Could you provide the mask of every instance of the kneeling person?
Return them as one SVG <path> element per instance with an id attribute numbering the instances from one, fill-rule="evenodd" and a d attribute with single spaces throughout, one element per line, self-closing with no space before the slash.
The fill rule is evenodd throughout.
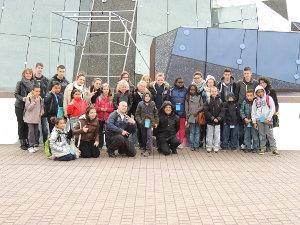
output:
<path id="1" fill-rule="evenodd" d="M 136 130 L 135 125 L 135 121 L 126 114 L 128 109 L 127 102 L 121 101 L 118 106 L 118 109 L 111 113 L 108 119 L 107 124 L 107 143 L 108 153 L 109 157 L 113 157 L 117 156 L 114 153 L 117 149 L 119 154 L 125 154 L 128 156 L 133 157 L 137 154 L 132 140 L 132 136 Z"/>

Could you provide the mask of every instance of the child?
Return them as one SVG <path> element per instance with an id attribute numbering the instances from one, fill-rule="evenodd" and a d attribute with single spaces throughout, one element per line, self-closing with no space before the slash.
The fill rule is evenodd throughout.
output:
<path id="1" fill-rule="evenodd" d="M 210 90 L 211 88 L 216 86 L 215 78 L 211 75 L 207 75 L 205 87 L 204 85 L 204 91 L 202 92 L 202 96 L 204 103 L 209 102 L 209 99 L 211 94 Z"/>
<path id="2" fill-rule="evenodd" d="M 130 90 L 130 88 L 128 82 L 125 80 L 120 80 L 117 85 L 116 90 L 116 92 L 113 99 L 114 104 L 114 108 L 117 109 L 120 102 L 123 101 L 127 102 L 128 111 L 129 117 L 130 115 L 131 109 L 133 101 L 132 94 L 132 93 Z"/>
<path id="3" fill-rule="evenodd" d="M 160 109 L 164 101 L 169 101 L 170 87 L 170 85 L 165 81 L 165 77 L 163 73 L 158 73 L 156 76 L 155 81 L 150 83 L 149 87 L 149 91 L 150 91 L 153 98 L 154 103 L 155 102 L 157 110 L 158 109 Z"/>
<path id="4" fill-rule="evenodd" d="M 54 124 L 51 122 L 51 118 L 54 117 L 55 117 L 59 118 L 64 116 L 63 105 L 63 96 L 61 92 L 61 85 L 59 82 L 55 81 L 54 80 L 51 84 L 51 90 L 46 96 L 44 100 L 45 115 L 43 116 L 46 116 L 49 124 L 49 130 L 50 134 L 53 128 L 54 128 Z"/>
<path id="5" fill-rule="evenodd" d="M 68 144 L 67 137 L 66 138 L 67 134 L 64 131 L 65 126 L 65 122 L 64 118 L 57 118 L 53 117 L 52 116 L 51 121 L 55 126 L 53 129 L 49 138 L 49 142 L 52 155 L 52 159 L 60 161 L 66 161 L 75 160 L 76 158 L 75 148 Z"/>
<path id="6" fill-rule="evenodd" d="M 80 116 L 85 113 L 87 107 L 87 103 L 83 98 L 82 100 L 82 95 L 80 90 L 74 89 L 71 94 L 72 98 L 71 102 L 68 104 L 66 109 L 68 118 L 69 118 L 70 128 L 72 129 L 74 125 L 78 122 Z"/>
<path id="7" fill-rule="evenodd" d="M 88 107 L 86 111 L 85 115 L 81 116 L 78 123 L 74 128 L 73 133 L 76 137 L 75 142 L 81 152 L 81 157 L 84 158 L 98 158 L 100 154 L 100 152 L 98 148 L 99 142 L 99 124 L 98 122 L 96 109 L 92 107 Z"/>
<path id="8" fill-rule="evenodd" d="M 205 80 L 203 79 L 203 75 L 200 71 L 196 71 L 194 74 L 192 84 L 196 85 L 197 87 L 197 92 L 201 95 L 204 89 L 205 85 Z"/>
<path id="9" fill-rule="evenodd" d="M 147 157 L 151 154 L 153 145 L 153 141 L 152 138 L 153 134 L 152 127 L 156 128 L 158 124 L 158 111 L 155 105 L 154 101 L 151 101 L 151 96 L 150 92 L 146 92 L 143 96 L 143 101 L 142 101 L 138 104 L 135 116 L 136 120 L 137 123 L 141 133 L 142 139 L 141 137 L 142 142 L 141 145 L 142 151 L 142 155 L 146 157 Z"/>
<path id="10" fill-rule="evenodd" d="M 211 87 L 210 90 L 210 97 L 208 102 L 206 102 L 204 108 L 206 121 L 207 123 L 206 145 L 207 152 L 210 153 L 213 149 L 216 153 L 219 151 L 220 147 L 220 126 L 221 122 L 224 117 L 224 111 L 223 107 L 222 102 L 218 95 L 218 91 L 216 87 Z"/>
<path id="11" fill-rule="evenodd" d="M 102 90 L 102 85 L 101 87 L 102 81 L 100 78 L 95 78 L 93 81 L 93 82 L 89 90 L 89 96 L 91 96 L 91 104 L 95 104 L 95 103 L 97 99 L 101 94 Z"/>
<path id="12" fill-rule="evenodd" d="M 32 91 L 28 95 L 25 101 L 25 107 L 24 120 L 28 125 L 28 136 L 29 146 L 28 150 L 31 154 L 37 151 L 39 146 L 39 130 L 38 126 L 41 120 L 41 116 L 44 114 L 44 110 L 43 106 L 44 104 L 42 99 L 40 96 L 40 87 L 36 85 L 35 84 Z"/>
<path id="13" fill-rule="evenodd" d="M 247 90 L 246 94 L 246 98 L 243 102 L 240 109 L 240 115 L 242 119 L 244 122 L 244 143 L 246 148 L 245 152 L 251 152 L 251 145 L 252 147 L 252 151 L 253 153 L 258 151 L 259 147 L 259 142 L 257 130 L 253 127 L 253 124 L 251 118 L 251 113 L 254 97 L 254 91 L 252 90 Z"/>
<path id="14" fill-rule="evenodd" d="M 231 69 L 227 68 L 226 68 L 223 73 L 223 78 L 222 76 L 221 81 L 217 86 L 217 87 L 220 93 L 220 97 L 223 102 L 226 102 L 227 96 L 230 92 L 233 93 L 235 93 L 236 89 L 236 82 L 235 84 L 234 79 L 232 76 Z"/>
<path id="15" fill-rule="evenodd" d="M 173 105 L 175 109 L 175 114 L 179 116 L 179 122 L 180 126 L 179 131 L 177 135 L 178 138 L 181 142 L 181 146 L 182 148 L 185 143 L 185 123 L 186 119 L 185 110 L 185 102 L 187 91 L 187 90 L 184 86 L 184 82 L 182 78 L 180 77 L 175 79 L 174 86 L 171 90 L 170 95 L 170 100 Z"/>
<path id="16" fill-rule="evenodd" d="M 238 134 L 239 126 L 238 128 L 240 116 L 238 115 L 240 114 L 238 104 L 235 99 L 234 93 L 230 92 L 229 91 L 226 98 L 227 102 L 223 104 L 225 115 L 224 117 L 223 134 L 222 149 L 229 149 L 235 150 L 238 148 L 239 144 Z"/>
<path id="17" fill-rule="evenodd" d="M 189 139 L 190 146 L 192 150 L 196 150 L 196 148 L 199 148 L 200 142 L 200 126 L 197 122 L 197 117 L 199 113 L 203 110 L 203 103 L 202 99 L 197 90 L 197 86 L 195 84 L 191 84 L 188 89 L 188 93 L 185 102 L 186 120 L 187 118 L 186 124 L 188 124 L 190 131 L 190 141 Z"/>
<path id="18" fill-rule="evenodd" d="M 99 128 L 99 146 L 100 150 L 103 146 L 104 144 L 104 136 L 105 124 L 108 119 L 109 115 L 114 111 L 113 99 L 109 85 L 106 82 L 102 87 L 102 93 L 97 99 L 95 104 L 95 108 L 97 112 L 98 116 Z"/>
<path id="19" fill-rule="evenodd" d="M 254 128 L 258 128 L 260 143 L 260 149 L 259 154 L 264 154 L 266 149 L 266 142 L 268 139 L 270 147 L 270 148 L 274 155 L 279 155 L 279 153 L 276 146 L 276 142 L 273 135 L 272 118 L 275 112 L 275 105 L 273 99 L 269 96 L 265 94 L 265 90 L 262 86 L 258 85 L 255 89 L 256 98 L 253 103 L 252 108 L 252 112 L 251 114 Z"/>

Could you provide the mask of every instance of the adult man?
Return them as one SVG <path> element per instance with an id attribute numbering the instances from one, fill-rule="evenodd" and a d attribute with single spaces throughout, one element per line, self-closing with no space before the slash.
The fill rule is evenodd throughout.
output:
<path id="1" fill-rule="evenodd" d="M 51 90 L 51 86 L 50 88 L 52 82 L 55 81 L 59 82 L 61 85 L 61 93 L 64 93 L 64 91 L 66 87 L 69 83 L 69 82 L 65 77 L 65 66 L 61 65 L 60 65 L 57 67 L 57 71 L 55 75 L 51 78 L 50 83 L 48 86 L 48 90 L 50 91 Z"/>
<path id="2" fill-rule="evenodd" d="M 107 136 L 106 134 L 108 153 L 109 157 L 116 157 L 114 152 L 118 149 L 119 154 L 125 154 L 130 157 L 134 157 L 136 154 L 136 152 L 132 138 L 133 135 L 136 131 L 135 121 L 127 115 L 127 102 L 121 101 L 118 106 L 118 109 L 111 113 L 108 119 L 107 124 Z"/>

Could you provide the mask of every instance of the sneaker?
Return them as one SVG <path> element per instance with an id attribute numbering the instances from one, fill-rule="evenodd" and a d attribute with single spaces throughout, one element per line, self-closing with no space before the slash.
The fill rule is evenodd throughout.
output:
<path id="1" fill-rule="evenodd" d="M 275 149 L 271 152 L 275 155 L 279 155 L 279 153 L 277 149 Z"/>
<path id="2" fill-rule="evenodd" d="M 183 143 L 182 145 L 181 143 L 178 147 L 178 149 L 183 149 L 184 147 Z"/>
<path id="3" fill-rule="evenodd" d="M 28 148 L 28 152 L 31 153 L 35 153 L 35 149 L 33 147 L 29 147 L 31 148 Z"/>
<path id="4" fill-rule="evenodd" d="M 212 150 L 212 148 L 207 147 L 206 149 L 207 153 L 210 153 Z"/>
<path id="5" fill-rule="evenodd" d="M 264 149 L 260 149 L 258 152 L 258 154 L 262 155 L 265 154 L 265 150 Z"/>
<path id="6" fill-rule="evenodd" d="M 217 153 L 218 153 L 219 149 L 215 148 L 214 147 L 214 152 Z"/>

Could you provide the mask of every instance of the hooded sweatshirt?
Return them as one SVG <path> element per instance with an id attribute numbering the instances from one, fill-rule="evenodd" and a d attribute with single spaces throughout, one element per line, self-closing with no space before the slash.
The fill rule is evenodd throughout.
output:
<path id="1" fill-rule="evenodd" d="M 224 76 L 223 78 L 222 76 L 221 81 L 217 86 L 217 87 L 219 91 L 221 100 L 224 102 L 226 102 L 226 98 L 228 94 L 228 93 L 232 92 L 230 93 L 235 93 L 236 89 L 236 82 L 235 84 L 234 79 L 232 76 L 229 83 L 225 83 L 224 80 Z"/>
<path id="2" fill-rule="evenodd" d="M 272 97 L 266 95 L 265 90 L 264 93 L 263 97 L 259 97 L 257 96 L 253 103 L 252 108 L 252 112 L 251 114 L 253 123 L 255 123 L 263 119 L 268 119 L 270 122 L 275 112 L 275 105 L 273 100 Z M 255 89 L 255 94 L 256 94 L 258 90 L 264 90 L 264 88 L 262 86 L 258 85 Z M 268 103 L 267 102 L 267 98 L 269 98 Z"/>
<path id="3" fill-rule="evenodd" d="M 224 123 L 228 125 L 238 125 L 239 123 L 239 116 L 240 112 L 239 109 L 238 104 L 235 100 L 235 98 L 234 94 L 230 92 L 227 96 L 226 99 L 226 103 L 224 103 L 225 116 L 224 117 Z M 229 101 L 229 98 L 233 98 L 233 101 Z"/>
<path id="4" fill-rule="evenodd" d="M 239 104 L 241 104 L 245 98 L 247 90 L 253 90 L 257 87 L 258 83 L 258 81 L 252 78 L 251 79 L 248 83 L 245 79 L 244 79 L 237 82 L 236 87 L 236 95 L 238 99 L 237 100 Z"/>

